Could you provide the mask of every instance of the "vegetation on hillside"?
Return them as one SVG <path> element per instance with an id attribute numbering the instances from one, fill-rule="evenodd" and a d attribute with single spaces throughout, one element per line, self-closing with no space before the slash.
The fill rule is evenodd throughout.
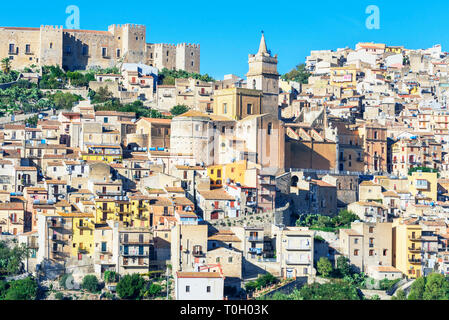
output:
<path id="1" fill-rule="evenodd" d="M 12 248 L 8 246 L 6 242 L 0 240 L 0 276 L 11 275 L 15 275 L 20 273 L 22 266 L 22 262 L 25 258 L 29 256 L 29 249 L 27 249 L 25 245 L 16 245 Z"/>
<path id="2" fill-rule="evenodd" d="M 337 215 L 333 217 L 317 214 L 306 214 L 300 215 L 298 220 L 296 222 L 297 226 L 305 227 L 309 227 L 310 229 L 331 232 L 336 232 L 342 228 L 350 228 L 352 222 L 358 220 L 358 216 L 352 212 L 347 210 L 341 210 Z"/>
<path id="3" fill-rule="evenodd" d="M 187 112 L 189 109 L 189 107 L 185 105 L 177 105 L 170 109 L 170 113 L 174 116 L 177 116 Z"/>
<path id="4" fill-rule="evenodd" d="M 307 84 L 308 82 L 308 78 L 309 78 L 311 74 L 306 70 L 305 65 L 306 64 L 299 64 L 293 69 L 289 72 L 281 76 L 281 79 L 287 81 L 295 81 L 303 84 Z"/>
<path id="5" fill-rule="evenodd" d="M 215 81 L 212 77 L 207 74 L 202 75 L 197 73 L 190 73 L 186 71 L 182 70 L 170 70 L 166 68 L 163 68 L 159 73 L 158 75 L 159 83 L 165 85 L 174 85 L 175 83 L 175 79 L 180 78 L 192 78 L 203 81 L 210 82 Z"/>

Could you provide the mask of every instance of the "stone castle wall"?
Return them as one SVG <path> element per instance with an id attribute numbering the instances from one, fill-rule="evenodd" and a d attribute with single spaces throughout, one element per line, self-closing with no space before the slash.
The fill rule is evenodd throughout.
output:
<path id="1" fill-rule="evenodd" d="M 108 31 L 82 30 L 65 29 L 61 26 L 43 26 L 35 28 L 0 27 L 0 58 L 10 57 L 12 69 L 21 69 L 33 65 L 57 65 L 68 70 L 82 70 L 97 67 L 105 68 L 114 66 L 121 62 L 138 63 L 144 63 L 158 68 L 181 69 L 191 72 L 200 72 L 200 45 L 182 43 L 178 45 L 164 44 L 152 44 L 146 43 L 146 27 L 142 25 L 126 24 L 124 25 L 112 25 L 108 27 Z"/>

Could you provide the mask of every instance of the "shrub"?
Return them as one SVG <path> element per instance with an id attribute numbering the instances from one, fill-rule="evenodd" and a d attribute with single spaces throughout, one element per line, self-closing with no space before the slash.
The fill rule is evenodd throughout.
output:
<path id="1" fill-rule="evenodd" d="M 140 299 L 142 295 L 142 290 L 145 285 L 145 280 L 138 274 L 134 274 L 130 275 L 126 275 L 118 282 L 116 290 L 120 298 L 125 299 Z"/>
<path id="2" fill-rule="evenodd" d="M 99 283 L 97 277 L 94 275 L 86 275 L 83 279 L 82 284 L 82 288 L 92 293 L 97 293 L 99 290 Z"/>
<path id="3" fill-rule="evenodd" d="M 64 300 L 64 296 L 63 293 L 59 292 L 58 291 L 55 295 L 55 299 L 60 300 Z"/>

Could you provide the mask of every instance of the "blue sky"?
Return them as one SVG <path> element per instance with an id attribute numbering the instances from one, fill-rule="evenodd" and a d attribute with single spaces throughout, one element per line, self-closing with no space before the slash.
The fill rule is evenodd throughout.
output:
<path id="1" fill-rule="evenodd" d="M 449 1 L 381 1 L 377 0 L 365 1 L 304 1 L 300 0 L 252 1 L 238 0 L 217 1 L 137 0 L 125 1 L 60 0 L 56 1 L 22 1 L 19 7 L 15 1 L 3 2 L 0 14 L 0 25 L 5 26 L 38 27 L 42 24 L 55 25 L 64 25 L 68 16 L 65 12 L 67 5 L 77 5 L 80 10 L 80 29 L 106 30 L 109 24 L 137 23 L 147 25 L 147 42 L 190 43 L 199 43 L 201 47 L 201 73 L 207 73 L 219 79 L 229 72 L 243 77 L 248 69 L 247 64 L 248 54 L 257 52 L 260 36 L 260 30 L 264 30 L 268 47 L 274 54 L 278 54 L 278 69 L 280 73 L 285 73 L 304 60 L 311 50 L 343 48 L 347 46 L 354 48 L 356 43 L 362 41 L 383 42 L 392 45 L 402 45 L 414 49 L 430 47 L 435 44 L 443 44 L 443 50 L 447 50 L 449 24 L 447 17 L 449 10 Z M 368 16 L 365 12 L 367 5 L 377 5 L 380 10 L 380 30 L 370 30 L 365 27 L 365 22 Z M 122 7 L 123 1 L 128 6 Z"/>

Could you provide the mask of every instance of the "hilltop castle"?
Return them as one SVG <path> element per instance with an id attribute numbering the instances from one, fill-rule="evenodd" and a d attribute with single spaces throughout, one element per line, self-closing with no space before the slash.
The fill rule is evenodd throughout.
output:
<path id="1" fill-rule="evenodd" d="M 123 25 L 112 25 L 108 27 L 108 31 L 82 30 L 64 29 L 60 26 L 42 26 L 38 28 L 6 27 L 0 27 L 0 58 L 10 57 L 13 69 L 20 69 L 32 65 L 57 65 L 67 70 L 82 70 L 97 67 L 105 68 L 113 66 L 120 62 L 137 63 L 143 63 L 160 69 L 164 68 L 200 73 L 200 46 L 196 44 L 188 44 L 184 43 L 175 45 L 146 43 L 146 27 L 142 25 L 125 24 Z"/>

